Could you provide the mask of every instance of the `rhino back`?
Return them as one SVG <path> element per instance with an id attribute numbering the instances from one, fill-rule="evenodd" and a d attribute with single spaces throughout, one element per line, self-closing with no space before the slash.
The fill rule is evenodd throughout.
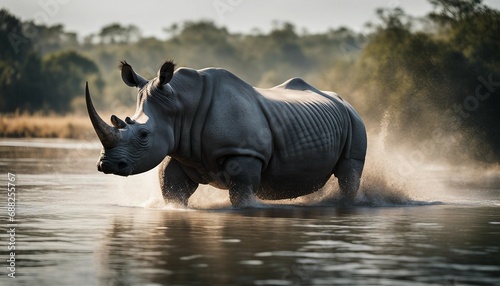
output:
<path id="1" fill-rule="evenodd" d="M 341 154 L 348 134 L 349 118 L 345 107 L 340 99 L 325 94 L 315 90 L 304 90 L 279 87 L 267 90 L 259 90 L 262 95 L 261 102 L 261 107 L 265 114 L 273 137 L 273 156 L 270 162 L 270 166 L 273 173 L 277 170 L 286 174 L 309 174 L 314 173 L 329 176 Z"/>
<path id="2" fill-rule="evenodd" d="M 205 155 L 212 158 L 205 158 L 211 161 L 215 158 L 230 155 L 246 155 L 256 157 L 262 160 L 267 168 L 273 172 L 294 173 L 309 173 L 324 170 L 329 176 L 344 147 L 350 122 L 347 110 L 339 97 L 326 94 L 312 87 L 300 79 L 293 79 L 279 86 L 269 89 L 254 88 L 228 71 L 220 69 L 208 69 L 203 71 L 204 76 L 208 78 L 205 82 L 209 86 L 204 90 L 212 95 L 203 135 Z"/>

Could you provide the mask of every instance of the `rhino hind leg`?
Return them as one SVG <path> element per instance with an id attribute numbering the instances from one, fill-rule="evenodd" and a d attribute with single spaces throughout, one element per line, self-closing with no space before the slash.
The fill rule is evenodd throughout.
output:
<path id="1" fill-rule="evenodd" d="M 339 185 L 341 198 L 340 199 L 340 203 L 343 205 L 349 205 L 353 203 L 358 189 L 360 185 L 360 180 L 364 165 L 364 161 L 359 160 L 355 159 L 341 159 L 337 164 L 334 174 L 337 177 Z"/>
<path id="2" fill-rule="evenodd" d="M 160 185 L 163 197 L 167 203 L 181 204 L 182 205 L 187 206 L 190 196 L 194 193 L 198 186 L 198 184 L 191 180 L 185 172 L 177 160 L 168 157 L 160 164 L 159 171 Z"/>
<path id="3" fill-rule="evenodd" d="M 260 184 L 262 167 L 262 162 L 257 158 L 242 156 L 234 156 L 226 159 L 224 163 L 224 172 L 229 181 L 227 184 L 229 188 L 229 195 L 231 203 L 234 207 L 243 208 L 255 206 L 256 200 L 255 194 Z"/>

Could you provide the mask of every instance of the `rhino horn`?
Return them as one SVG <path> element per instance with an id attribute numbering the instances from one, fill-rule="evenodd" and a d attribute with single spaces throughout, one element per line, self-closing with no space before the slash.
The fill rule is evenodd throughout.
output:
<path id="1" fill-rule="evenodd" d="M 91 99 L 88 87 L 88 81 L 85 88 L 86 104 L 88 113 L 91 121 L 96 133 L 100 140 L 104 148 L 108 149 L 112 148 L 117 145 L 120 138 L 120 133 L 117 128 L 115 128 L 109 125 L 99 116 L 94 107 Z"/>

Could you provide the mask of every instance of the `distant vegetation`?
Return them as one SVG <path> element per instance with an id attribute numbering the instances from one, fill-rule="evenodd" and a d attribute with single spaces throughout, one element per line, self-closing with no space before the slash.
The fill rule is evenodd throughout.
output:
<path id="1" fill-rule="evenodd" d="M 268 33 L 233 34 L 209 21 L 179 23 L 165 28 L 166 39 L 143 38 L 140 30 L 133 25 L 109 24 L 98 33 L 79 39 L 78 35 L 65 31 L 63 25 L 45 26 L 21 21 L 6 10 L 0 10 L 0 109 L 1 113 L 26 112 L 53 112 L 63 114 L 84 113 L 83 88 L 84 82 L 89 80 L 98 108 L 114 112 L 133 109 L 135 105 L 135 91 L 126 87 L 121 81 L 117 66 L 119 60 L 128 60 L 140 74 L 148 78 L 155 77 L 157 69 L 165 59 L 173 59 L 181 66 L 196 68 L 215 66 L 230 70 L 254 86 L 269 87 L 276 85 L 291 77 L 299 76 L 321 89 L 336 91 L 354 105 L 364 118 L 370 130 L 376 131 L 384 115 L 388 113 L 390 134 L 387 140 L 400 141 L 404 138 L 415 150 L 423 150 L 427 154 L 460 160 L 471 158 L 492 162 L 500 161 L 500 35 L 500 12 L 483 5 L 481 0 L 430 0 L 435 10 L 424 18 L 414 19 L 398 8 L 377 10 L 379 22 L 369 25 L 370 33 L 360 34 L 343 27 L 319 34 L 300 33 L 292 23 L 279 23 Z"/>
<path id="2" fill-rule="evenodd" d="M 40 113 L 30 114 L 14 114 L 1 115 L 0 120 L 0 137 L 17 138 L 60 138 L 88 140 L 90 138 L 95 138 L 95 133 L 87 117 L 80 116 L 51 114 L 49 115 Z"/>

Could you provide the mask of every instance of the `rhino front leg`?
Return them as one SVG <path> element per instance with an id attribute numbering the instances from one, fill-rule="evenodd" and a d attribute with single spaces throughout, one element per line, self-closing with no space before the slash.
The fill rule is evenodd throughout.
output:
<path id="1" fill-rule="evenodd" d="M 161 164 L 159 170 L 160 185 L 163 197 L 167 203 L 173 203 L 180 204 L 187 206 L 190 196 L 194 193 L 198 186 L 198 184 L 191 180 L 185 172 L 179 162 L 173 158 L 167 157 Z"/>
<path id="2" fill-rule="evenodd" d="M 353 203 L 358 189 L 360 185 L 360 180 L 364 165 L 364 161 L 353 159 L 341 159 L 338 163 L 335 170 L 334 175 L 337 177 L 340 189 L 341 200 L 340 201 L 342 205 L 349 205 Z"/>
<path id="3" fill-rule="evenodd" d="M 230 200 L 233 206 L 236 207 L 242 208 L 255 206 L 256 200 L 255 194 L 260 184 L 262 167 L 262 163 L 259 159 L 243 156 L 228 157 L 224 163 L 224 173 L 229 181 L 228 183 Z"/>

